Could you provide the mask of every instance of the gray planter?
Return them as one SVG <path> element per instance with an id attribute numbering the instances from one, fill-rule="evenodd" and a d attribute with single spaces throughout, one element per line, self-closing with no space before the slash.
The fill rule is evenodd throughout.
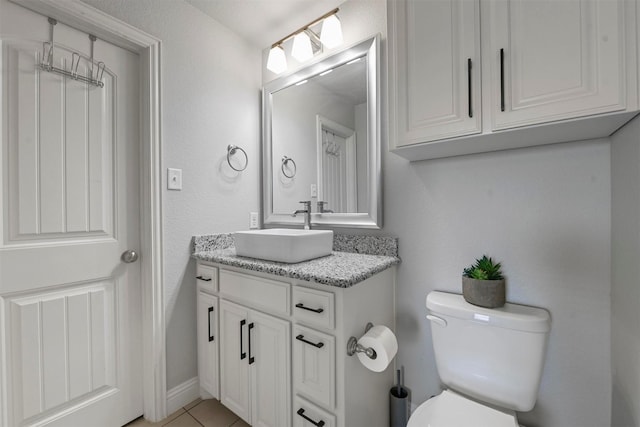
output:
<path id="1" fill-rule="evenodd" d="M 462 276 L 463 296 L 466 301 L 475 305 L 488 308 L 495 308 L 504 306 L 506 299 L 505 280 L 480 280 Z"/>

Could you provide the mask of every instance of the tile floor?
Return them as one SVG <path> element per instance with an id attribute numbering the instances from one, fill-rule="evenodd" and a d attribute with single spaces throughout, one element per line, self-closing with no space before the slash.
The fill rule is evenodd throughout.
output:
<path id="1" fill-rule="evenodd" d="M 141 418 L 139 418 L 127 424 L 125 427 L 158 427 L 162 426 L 171 427 L 248 427 L 250 426 L 232 412 L 221 404 L 218 400 L 212 399 L 204 400 L 198 399 L 178 410 L 165 419 L 156 423 L 152 423 Z"/>

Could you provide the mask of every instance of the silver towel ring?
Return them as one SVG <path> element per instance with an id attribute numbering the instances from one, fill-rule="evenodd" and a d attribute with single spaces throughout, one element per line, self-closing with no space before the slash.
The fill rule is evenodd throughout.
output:
<path id="1" fill-rule="evenodd" d="M 283 156 L 282 161 L 281 169 L 284 176 L 288 178 L 294 178 L 297 172 L 297 166 L 295 162 L 292 158 L 290 158 L 287 156 Z M 290 161 L 293 165 L 293 171 L 290 175 L 286 173 L 285 168 L 285 167 Z"/>
<path id="2" fill-rule="evenodd" d="M 243 171 L 247 168 L 248 164 L 248 156 L 244 149 L 240 147 L 233 145 L 229 144 L 227 148 L 227 161 L 230 167 L 234 170 L 239 172 Z M 235 155 L 238 150 L 242 152 L 245 158 L 245 162 L 244 167 L 240 168 L 237 168 L 232 165 L 230 158 L 231 156 Z"/>

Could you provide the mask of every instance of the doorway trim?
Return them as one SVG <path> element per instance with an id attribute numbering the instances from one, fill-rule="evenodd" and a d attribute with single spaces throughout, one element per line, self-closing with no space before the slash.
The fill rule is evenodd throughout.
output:
<path id="1" fill-rule="evenodd" d="M 140 79 L 141 83 L 140 98 L 140 136 L 141 246 L 142 331 L 143 349 L 143 409 L 145 418 L 154 422 L 166 418 L 166 359 L 162 239 L 163 235 L 162 222 L 161 113 L 160 69 L 161 40 L 78 0 L 9 0 L 19 5 L 59 21 L 78 30 L 92 34 L 101 39 L 120 47 L 138 53 L 140 60 Z"/>
<path id="2" fill-rule="evenodd" d="M 357 184 L 356 161 L 356 142 L 357 136 L 355 130 L 347 127 L 319 114 L 316 117 L 317 177 L 318 200 L 327 202 L 326 191 L 324 187 L 324 155 L 326 150 L 324 144 L 323 131 L 327 131 L 345 139 L 346 146 L 345 157 L 346 174 L 345 179 L 347 183 L 345 194 L 347 205 L 344 211 L 350 213 L 357 213 Z M 336 208 L 329 205 L 330 210 Z M 343 212 L 343 210 L 339 210 L 336 212 Z"/>

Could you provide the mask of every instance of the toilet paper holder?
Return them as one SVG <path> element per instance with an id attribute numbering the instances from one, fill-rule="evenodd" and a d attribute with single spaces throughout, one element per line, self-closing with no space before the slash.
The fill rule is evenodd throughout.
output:
<path id="1" fill-rule="evenodd" d="M 357 337 L 351 336 L 347 343 L 347 355 L 352 356 L 357 353 L 365 353 L 370 359 L 374 360 L 378 357 L 376 351 L 372 348 L 366 348 L 359 344 Z M 365 328 L 365 334 L 374 326 L 371 322 L 368 322 Z"/>

